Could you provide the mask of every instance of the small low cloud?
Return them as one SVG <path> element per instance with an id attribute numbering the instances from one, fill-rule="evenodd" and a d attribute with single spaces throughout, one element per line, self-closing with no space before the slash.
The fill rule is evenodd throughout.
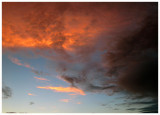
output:
<path id="1" fill-rule="evenodd" d="M 10 87 L 6 86 L 2 87 L 2 92 L 3 96 L 1 96 L 5 99 L 12 97 L 12 89 Z"/>
<path id="2" fill-rule="evenodd" d="M 30 102 L 29 105 L 31 105 L 36 104 L 34 102 Z"/>

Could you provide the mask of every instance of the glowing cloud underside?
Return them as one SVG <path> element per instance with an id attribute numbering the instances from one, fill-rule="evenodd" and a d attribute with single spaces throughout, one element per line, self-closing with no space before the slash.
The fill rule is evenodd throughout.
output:
<path id="1" fill-rule="evenodd" d="M 47 89 L 52 90 L 56 92 L 60 92 L 69 93 L 71 92 L 79 95 L 86 95 L 83 90 L 73 87 L 59 87 L 45 86 L 46 87 L 37 86 L 37 88 L 43 89 Z"/>

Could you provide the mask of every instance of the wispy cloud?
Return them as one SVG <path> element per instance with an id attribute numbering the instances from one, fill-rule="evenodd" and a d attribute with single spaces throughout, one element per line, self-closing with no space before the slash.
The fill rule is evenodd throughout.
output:
<path id="1" fill-rule="evenodd" d="M 44 89 L 52 90 L 56 92 L 61 92 L 68 93 L 72 93 L 70 92 L 80 95 L 86 95 L 83 90 L 73 87 L 59 87 L 47 86 L 43 87 L 39 86 L 37 86 L 37 88 Z"/>
<path id="2" fill-rule="evenodd" d="M 46 78 L 38 77 L 33 77 L 36 79 L 46 81 L 51 81 L 47 79 Z"/>
<path id="3" fill-rule="evenodd" d="M 68 103 L 69 101 L 69 99 L 61 99 L 60 101 Z"/>
<path id="4" fill-rule="evenodd" d="M 8 58 L 12 61 L 11 62 L 17 65 L 22 66 L 28 68 L 33 69 L 35 68 L 26 63 L 22 63 L 21 60 L 18 59 L 14 57 L 9 56 Z"/>
<path id="5" fill-rule="evenodd" d="M 39 71 L 37 70 L 29 64 L 25 62 L 23 62 L 17 58 L 9 56 L 8 58 L 12 61 L 11 62 L 17 65 L 25 67 L 31 69 L 32 72 L 37 75 L 49 75 L 49 74 L 42 71 Z M 35 77 L 34 78 L 36 79 L 48 81 L 51 81 L 45 78 L 39 77 L 41 78 Z"/>

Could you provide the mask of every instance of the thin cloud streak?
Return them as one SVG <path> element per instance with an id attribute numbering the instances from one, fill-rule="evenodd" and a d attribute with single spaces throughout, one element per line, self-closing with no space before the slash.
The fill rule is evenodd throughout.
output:
<path id="1" fill-rule="evenodd" d="M 43 87 L 39 86 L 37 86 L 37 88 L 44 89 L 52 90 L 56 92 L 60 92 L 69 93 L 71 92 L 76 94 L 79 95 L 86 95 L 83 90 L 73 87 L 59 87 L 47 86 Z"/>
<path id="2" fill-rule="evenodd" d="M 21 63 L 21 60 L 17 59 L 19 58 L 16 58 L 9 56 L 9 58 L 11 61 L 13 63 L 17 65 L 22 66 L 28 68 L 33 69 L 35 68 L 26 63 Z"/>
<path id="3" fill-rule="evenodd" d="M 37 77 L 33 77 L 36 79 L 46 81 L 51 81 L 45 78 L 39 77 L 41 78 Z"/>

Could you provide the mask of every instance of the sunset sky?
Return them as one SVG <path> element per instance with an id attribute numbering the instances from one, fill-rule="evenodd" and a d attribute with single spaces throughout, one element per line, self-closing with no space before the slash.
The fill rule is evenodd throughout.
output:
<path id="1" fill-rule="evenodd" d="M 158 2 L 146 3 L 132 3 L 94 2 L 96 3 L 87 2 L 83 3 L 75 2 L 62 3 L 50 2 L 51 3 L 43 2 L 3 2 L 2 5 L 2 76 L 2 90 L 3 94 L 2 103 L 2 113 L 11 112 L 42 113 L 142 113 L 147 112 L 154 113 L 158 112 Z"/>

